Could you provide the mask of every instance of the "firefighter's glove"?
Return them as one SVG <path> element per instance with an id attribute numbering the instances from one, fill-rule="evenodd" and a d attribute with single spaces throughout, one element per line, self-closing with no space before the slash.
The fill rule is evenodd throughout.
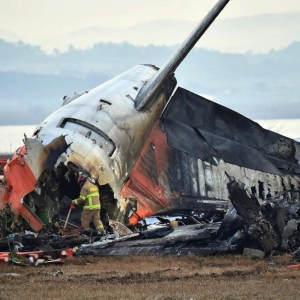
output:
<path id="1" fill-rule="evenodd" d="M 77 207 L 73 204 L 71 204 L 70 209 L 72 210 L 76 208 Z"/>

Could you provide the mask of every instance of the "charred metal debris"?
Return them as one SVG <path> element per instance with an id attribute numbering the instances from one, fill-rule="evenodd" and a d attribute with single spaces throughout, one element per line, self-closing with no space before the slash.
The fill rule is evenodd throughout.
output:
<path id="1" fill-rule="evenodd" d="M 0 162 L 0 252 L 0 260 L 23 264 L 39 264 L 38 260 L 60 263 L 63 258 L 73 255 L 121 255 L 133 254 L 182 255 L 213 255 L 221 253 L 242 253 L 246 255 L 263 257 L 280 253 L 291 252 L 295 260 L 300 259 L 299 214 L 300 159 L 300 143 L 276 133 L 264 129 L 256 123 L 229 109 L 177 86 L 174 71 L 230 0 L 220 0 L 161 69 L 147 65 L 137 66 L 87 92 L 64 98 L 63 106 L 41 122 L 31 138 L 25 137 L 23 146 L 18 149 L 10 160 Z M 79 196 L 80 189 L 77 179 L 81 171 L 93 179 L 98 186 L 100 193 L 101 209 L 100 216 L 106 232 L 100 237 L 94 229 L 84 232 L 78 232 L 82 208 L 77 208 L 69 214 L 71 201 Z M 149 217 L 157 217 L 158 224 L 149 224 Z"/>
<path id="2" fill-rule="evenodd" d="M 0 164 L 6 169 L 6 182 L 0 180 L 0 254 L 4 261 L 9 255 L 7 236 L 11 241 L 9 245 L 12 252 L 25 253 L 52 251 L 52 259 L 59 259 L 62 251 L 73 248 L 77 255 L 121 255 L 134 254 L 183 255 L 187 254 L 204 255 L 213 255 L 221 253 L 243 253 L 247 255 L 263 257 L 274 254 L 290 252 L 297 261 L 300 257 L 299 210 L 299 143 L 264 129 L 250 120 L 228 109 L 183 89 L 178 88 L 169 105 L 155 125 L 121 193 L 125 200 L 124 210 L 120 210 L 116 193 L 109 184 L 99 185 L 101 205 L 101 218 L 107 232 L 106 236 L 98 236 L 95 231 L 77 233 L 82 207 L 71 211 L 66 230 L 63 230 L 72 199 L 78 198 L 80 190 L 77 179 L 80 169 L 70 162 L 66 164 L 57 158 L 65 155 L 72 145 L 61 135 L 45 146 L 38 140 L 25 138 L 25 146 L 17 150 L 13 158 Z M 156 217 L 158 225 L 149 224 L 148 216 Z M 129 222 L 129 217 L 140 222 Z"/>
<path id="3" fill-rule="evenodd" d="M 261 258 L 286 253 L 291 253 L 295 261 L 300 260 L 300 248 L 299 219 L 300 205 L 299 198 L 300 190 L 288 190 L 272 197 L 268 195 L 263 199 L 258 197 L 256 188 L 248 186 L 231 178 L 227 185 L 232 205 L 226 213 L 207 212 L 198 214 L 193 212 L 189 214 L 173 216 L 154 216 L 155 221 L 144 220 L 131 230 L 122 224 L 111 220 L 105 223 L 107 231 L 104 235 L 97 235 L 97 231 L 92 229 L 88 232 L 77 232 L 75 222 L 68 223 L 65 232 L 61 231 L 65 221 L 58 218 L 55 226 L 47 229 L 47 232 L 37 234 L 29 231 L 11 234 L 5 238 L 1 237 L 0 246 L 0 260 L 10 262 L 12 257 L 12 261 L 18 264 L 26 265 L 44 263 L 63 263 L 63 259 L 75 255 L 93 255 L 97 256 L 153 254 L 160 255 L 213 255 L 229 253 L 238 253 Z M 3 228 L 3 210 L 0 217 L 2 230 Z"/>

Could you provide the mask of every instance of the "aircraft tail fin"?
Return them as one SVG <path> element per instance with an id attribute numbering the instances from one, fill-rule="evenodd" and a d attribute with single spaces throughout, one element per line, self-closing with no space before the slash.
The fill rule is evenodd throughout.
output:
<path id="1" fill-rule="evenodd" d="M 137 96 L 135 104 L 136 109 L 140 111 L 149 103 L 152 102 L 153 98 L 164 82 L 176 69 L 194 46 L 209 27 L 228 3 L 231 0 L 219 0 L 216 4 L 206 16 L 199 24 L 182 44 L 180 47 L 159 70 L 155 76 L 150 80 L 146 83 Z"/>

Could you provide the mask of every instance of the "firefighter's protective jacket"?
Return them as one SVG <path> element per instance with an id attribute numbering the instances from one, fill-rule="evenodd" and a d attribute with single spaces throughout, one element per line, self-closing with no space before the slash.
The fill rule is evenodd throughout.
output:
<path id="1" fill-rule="evenodd" d="M 78 205 L 83 204 L 83 209 L 86 210 L 93 210 L 100 209 L 101 207 L 99 197 L 100 197 L 98 187 L 89 181 L 87 180 L 83 185 L 80 192 L 80 197 L 72 201 L 73 204 Z"/>

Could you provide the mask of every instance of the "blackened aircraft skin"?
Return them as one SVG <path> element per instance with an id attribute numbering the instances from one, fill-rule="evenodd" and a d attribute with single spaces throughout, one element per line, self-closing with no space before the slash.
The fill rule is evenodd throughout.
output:
<path id="1" fill-rule="evenodd" d="M 23 218 L 33 230 L 40 231 L 52 222 L 51 218 L 58 213 L 62 203 L 68 205 L 69 198 L 63 194 L 69 187 L 62 187 L 62 182 L 68 185 L 73 173 L 84 172 L 100 185 L 101 200 L 110 218 L 128 225 L 134 225 L 140 220 L 154 214 L 203 212 L 208 211 L 225 212 L 230 205 L 227 186 L 228 176 L 232 176 L 249 186 L 256 187 L 261 198 L 268 193 L 274 194 L 283 190 L 298 187 L 299 177 L 299 143 L 264 129 L 254 122 L 226 108 L 176 86 L 177 82 L 173 73 L 188 53 L 230 0 L 219 0 L 213 8 L 172 57 L 159 69 L 152 65 L 139 65 L 95 88 L 64 99 L 63 106 L 41 122 L 31 138 L 25 138 L 25 144 L 7 165 L 5 169 L 7 184 L 0 199 L 0 210 L 10 206 L 12 213 Z M 21 170 L 24 171 L 21 178 L 16 179 Z M 66 168 L 63 175 L 61 165 Z"/>

